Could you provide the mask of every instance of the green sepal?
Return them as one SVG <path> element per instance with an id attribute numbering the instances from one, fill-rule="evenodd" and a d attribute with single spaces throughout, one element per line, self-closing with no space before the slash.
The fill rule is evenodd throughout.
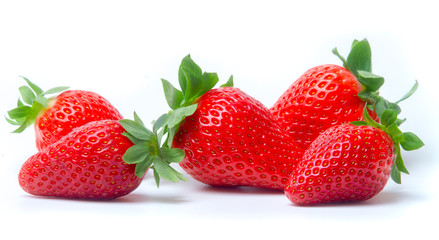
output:
<path id="1" fill-rule="evenodd" d="M 186 100 L 191 98 L 191 96 L 195 95 L 197 91 L 201 88 L 202 84 L 201 83 L 202 71 L 200 67 L 191 59 L 190 55 L 188 55 L 182 59 L 178 72 L 178 78 L 181 90 L 184 94 L 184 97 Z"/>
<path id="2" fill-rule="evenodd" d="M 233 79 L 233 75 L 231 75 L 226 83 L 223 84 L 219 87 L 233 87 L 234 85 Z"/>
<path id="3" fill-rule="evenodd" d="M 163 158 L 168 162 L 180 163 L 184 158 L 185 155 L 184 150 L 176 148 L 167 148 L 165 147 L 160 149 L 160 153 Z"/>
<path id="4" fill-rule="evenodd" d="M 371 72 L 372 68 L 371 57 L 371 48 L 367 39 L 360 40 L 362 41 L 354 40 L 354 41 L 351 47 L 351 50 L 346 60 L 347 64 L 352 72 L 356 72 L 360 71 Z"/>
<path id="5" fill-rule="evenodd" d="M 142 122 L 139 122 L 135 120 L 123 119 L 119 121 L 121 122 L 120 123 L 127 132 L 128 133 L 134 137 L 140 140 L 146 141 L 150 141 L 153 137 L 153 132 L 148 129 L 144 126 Z"/>
<path id="6" fill-rule="evenodd" d="M 410 132 L 404 132 L 403 134 L 402 132 L 402 137 L 400 143 L 402 148 L 407 151 L 417 150 L 425 145 L 421 139 L 415 134 Z"/>
<path id="7" fill-rule="evenodd" d="M 399 171 L 406 174 L 409 174 L 409 172 L 405 166 L 401 155 L 401 150 L 399 145 L 397 143 L 395 146 L 395 163 L 394 163 L 398 170 Z"/>
<path id="8" fill-rule="evenodd" d="M 371 72 L 372 67 L 371 60 L 371 49 L 369 43 L 367 39 L 364 39 L 360 41 L 354 40 L 351 46 L 351 50 L 346 60 L 339 52 L 337 48 L 333 48 L 332 52 L 342 61 L 344 67 L 350 71 L 357 76 L 359 71 Z"/>
<path id="9" fill-rule="evenodd" d="M 386 109 L 382 114 L 380 120 L 381 118 L 381 123 L 386 126 L 389 126 L 393 124 L 397 121 L 398 113 L 398 111 L 394 109 Z"/>
<path id="10" fill-rule="evenodd" d="M 13 109 L 8 111 L 6 118 L 7 122 L 13 125 L 19 125 L 19 127 L 12 132 L 15 133 L 19 133 L 23 132 L 26 128 L 34 124 L 39 114 L 43 111 L 48 108 L 49 101 L 50 99 L 46 96 L 53 94 L 61 92 L 69 88 L 67 87 L 61 87 L 53 88 L 45 92 L 39 87 L 28 79 L 24 77 L 22 77 L 28 85 L 21 86 L 19 89 L 20 97 L 17 102 L 17 107 Z"/>
<path id="11" fill-rule="evenodd" d="M 181 103 L 183 102 L 184 98 L 182 91 L 181 91 L 177 89 L 168 81 L 164 79 L 161 79 L 165 96 L 165 97 L 170 108 L 174 110 L 180 107 Z"/>
<path id="12" fill-rule="evenodd" d="M 391 169 L 391 177 L 394 182 L 398 184 L 401 184 L 401 173 L 397 168 L 395 164 L 394 164 Z"/>
<path id="13" fill-rule="evenodd" d="M 124 161 L 129 164 L 133 164 L 138 163 L 144 161 L 149 154 L 150 154 L 150 150 L 145 142 L 144 144 L 139 143 L 135 145 L 134 145 L 128 149 L 127 150 L 124 155 L 123 158 Z"/>
<path id="14" fill-rule="evenodd" d="M 415 80 L 415 83 L 409 91 L 409 92 L 406 93 L 402 98 L 395 102 L 397 104 L 405 100 L 411 96 L 417 89 L 419 85 L 417 80 L 416 82 Z"/>
<path id="15" fill-rule="evenodd" d="M 361 70 L 358 70 L 357 72 L 358 80 L 362 85 L 366 87 L 367 90 L 371 92 L 375 92 L 379 90 L 379 89 L 384 83 L 384 78 L 373 73 Z"/>
<path id="16" fill-rule="evenodd" d="M 153 158 L 149 155 L 141 161 L 137 163 L 136 164 L 135 171 L 135 175 L 140 178 L 142 177 L 149 168 L 151 168 L 151 166 L 153 162 Z"/>
<path id="17" fill-rule="evenodd" d="M 162 115 L 158 120 L 153 123 L 153 131 L 149 130 L 144 124 L 136 113 L 134 113 L 134 120 L 124 119 L 119 121 L 119 122 L 126 132 L 122 133 L 125 136 L 131 141 L 134 145 L 127 149 L 123 157 L 124 161 L 129 164 L 136 164 L 135 171 L 136 176 L 142 177 L 149 168 L 153 169 L 155 180 L 158 187 L 160 185 L 160 177 L 173 182 L 186 179 L 181 174 L 170 166 L 171 163 L 178 163 L 182 161 L 184 157 L 184 151 L 180 149 L 170 149 L 161 144 L 164 131 L 168 131 L 164 128 L 170 115 L 166 114 Z"/>
<path id="18" fill-rule="evenodd" d="M 197 104 L 193 104 L 188 106 L 179 108 L 174 111 L 171 113 L 167 122 L 167 124 L 168 128 L 172 128 L 179 124 L 180 122 L 188 116 L 190 116 L 195 112 L 197 108 Z"/>
<path id="19" fill-rule="evenodd" d="M 197 103 L 198 99 L 214 87 L 219 81 L 217 73 L 203 72 L 199 66 L 195 63 L 189 54 L 182 59 L 178 72 L 178 79 L 181 90 L 176 88 L 168 81 L 164 79 L 161 79 L 166 100 L 171 109 L 168 113 L 161 115 L 159 119 L 154 122 L 153 130 L 160 138 L 164 137 L 163 146 L 164 147 L 172 148 L 173 139 L 175 134 L 178 130 L 181 123 L 185 118 L 192 115 L 196 110 L 198 105 Z M 233 87 L 233 76 L 230 76 L 227 82 L 220 87 Z"/>

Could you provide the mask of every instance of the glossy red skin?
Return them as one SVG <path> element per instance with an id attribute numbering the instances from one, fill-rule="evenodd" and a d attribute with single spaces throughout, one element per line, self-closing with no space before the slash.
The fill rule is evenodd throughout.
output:
<path id="1" fill-rule="evenodd" d="M 289 200 L 296 204 L 305 205 L 336 202 L 353 201 L 360 201 L 370 199 L 381 191 L 384 187 L 389 179 L 392 166 L 394 162 L 394 144 L 390 137 L 383 131 L 369 126 L 356 126 L 349 124 L 342 124 L 328 129 L 315 140 L 304 153 L 302 160 L 293 174 L 285 188 L 285 193 Z"/>
<path id="2" fill-rule="evenodd" d="M 236 88 L 227 87 L 210 90 L 197 101 L 198 105 L 196 112 L 184 120 L 174 138 L 174 147 L 185 150 L 185 158 L 180 164 L 185 171 L 198 181 L 215 186 L 251 186 L 275 189 L 283 189 L 289 177 L 303 153 L 301 149 L 296 146 L 288 135 L 282 131 L 266 107 L 253 98 Z"/>
<path id="3" fill-rule="evenodd" d="M 331 126 L 362 120 L 362 115 L 365 103 L 356 95 L 363 90 L 363 86 L 359 83 L 354 75 L 346 69 L 340 66 L 334 65 L 323 65 L 310 69 L 306 72 L 290 86 L 270 109 L 275 119 L 277 119 L 283 130 L 287 131 L 299 147 L 306 149 L 313 140 L 320 134 Z"/>
<path id="4" fill-rule="evenodd" d="M 92 199 L 112 199 L 128 194 L 138 187 L 141 181 L 135 174 L 135 165 L 126 163 L 121 159 L 126 150 L 133 145 L 129 139 L 122 135 L 125 129 L 115 120 L 103 120 L 88 123 L 75 129 L 55 143 L 49 146 L 44 150 L 30 157 L 22 166 L 19 175 L 19 184 L 28 193 L 40 196 L 51 196 L 65 198 Z"/>
<path id="5" fill-rule="evenodd" d="M 93 92 L 78 90 L 70 90 L 62 93 L 56 97 L 50 107 L 39 115 L 34 125 L 36 138 L 36 144 L 39 151 L 56 142 L 62 137 L 66 135 L 75 128 L 92 121 L 105 120 L 121 120 L 123 117 L 113 105 L 107 100 L 101 96 Z"/>

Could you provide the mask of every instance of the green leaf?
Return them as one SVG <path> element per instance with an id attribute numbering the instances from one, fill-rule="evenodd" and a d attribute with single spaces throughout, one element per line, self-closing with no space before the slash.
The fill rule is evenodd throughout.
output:
<path id="1" fill-rule="evenodd" d="M 123 159 L 126 163 L 131 164 L 140 163 L 138 162 L 144 161 L 150 152 L 149 148 L 145 145 L 139 145 L 133 145 L 132 147 L 128 148 L 124 155 L 123 154 Z"/>
<path id="2" fill-rule="evenodd" d="M 402 135 L 402 137 L 400 143 L 403 149 L 407 151 L 410 151 L 418 149 L 424 146 L 424 144 L 420 138 L 415 134 L 410 132 L 404 132 Z"/>
<path id="3" fill-rule="evenodd" d="M 342 62 L 344 67 L 347 69 L 351 72 L 352 72 L 352 71 L 349 66 L 345 58 L 339 53 L 337 48 L 333 48 L 332 53 L 333 51 L 333 54 L 337 56 Z"/>
<path id="4" fill-rule="evenodd" d="M 181 162 L 184 158 L 185 154 L 184 150 L 177 148 L 161 148 L 160 151 L 160 156 L 167 162 L 172 163 L 170 162 L 177 163 Z"/>
<path id="5" fill-rule="evenodd" d="M 153 161 L 153 157 L 149 155 L 145 158 L 145 160 L 140 162 L 136 164 L 135 171 L 135 175 L 140 178 L 141 177 L 145 174 L 145 173 L 151 166 Z"/>
<path id="6" fill-rule="evenodd" d="M 374 121 L 370 115 L 367 109 L 367 105 L 366 105 L 363 110 L 363 116 L 367 125 L 377 128 L 381 128 L 380 124 Z"/>
<path id="7" fill-rule="evenodd" d="M 221 87 L 233 87 L 234 85 L 233 79 L 233 75 L 231 75 L 228 80 L 225 84 L 221 85 Z"/>
<path id="8" fill-rule="evenodd" d="M 401 184 L 401 174 L 399 170 L 397 168 L 395 164 L 392 166 L 391 173 L 391 177 L 394 182 L 398 184 Z"/>
<path id="9" fill-rule="evenodd" d="M 35 92 L 37 96 L 42 94 L 43 92 L 43 90 L 35 84 L 32 82 L 27 78 L 22 76 L 23 79 L 27 82 L 31 89 Z"/>
<path id="10" fill-rule="evenodd" d="M 168 122 L 168 120 L 170 116 L 168 113 L 166 113 L 162 115 L 155 121 L 154 120 L 153 127 L 153 132 L 156 133 L 157 133 L 159 129 L 163 128 Z"/>
<path id="11" fill-rule="evenodd" d="M 395 123 L 397 119 L 398 114 L 397 110 L 391 109 L 386 109 L 381 116 L 381 124 L 385 126 L 389 126 Z"/>
<path id="12" fill-rule="evenodd" d="M 23 123 L 25 120 L 25 118 L 14 119 L 14 120 L 11 119 L 7 117 L 5 117 L 6 121 L 12 125 L 19 125 L 23 124 Z"/>
<path id="13" fill-rule="evenodd" d="M 134 111 L 133 115 L 134 119 L 135 122 L 143 126 L 144 126 L 144 123 L 143 122 L 136 112 Z"/>
<path id="14" fill-rule="evenodd" d="M 157 188 L 159 188 L 160 182 L 160 178 L 159 174 L 155 168 L 153 168 L 153 174 L 156 184 Z"/>
<path id="15" fill-rule="evenodd" d="M 168 131 L 168 137 L 166 142 L 166 146 L 171 147 L 172 147 L 173 140 L 175 136 L 175 134 L 179 126 L 179 124 L 174 127 L 168 129 L 169 133 Z"/>
<path id="16" fill-rule="evenodd" d="M 141 124 L 135 121 L 127 119 L 123 119 L 119 121 L 123 128 L 130 134 L 136 138 L 140 139 L 141 140 L 150 140 L 153 138 L 153 134 L 151 131 Z"/>
<path id="17" fill-rule="evenodd" d="M 176 176 L 175 172 L 162 158 L 158 157 L 157 157 L 153 159 L 154 168 L 157 172 L 160 177 L 172 182 L 178 182 L 179 178 Z"/>
<path id="18" fill-rule="evenodd" d="M 36 96 L 31 89 L 27 86 L 21 86 L 19 89 L 21 95 L 24 102 L 30 105 L 32 105 L 33 102 L 36 98 Z"/>
<path id="19" fill-rule="evenodd" d="M 204 72 L 202 76 L 202 81 L 201 79 L 202 86 L 201 88 L 194 97 L 191 98 L 192 101 L 194 101 L 203 95 L 210 90 L 216 85 L 219 80 L 217 73 L 212 73 Z"/>
<path id="20" fill-rule="evenodd" d="M 172 112 L 168 120 L 168 128 L 172 128 L 178 124 L 186 117 L 191 115 L 195 112 L 197 108 L 197 104 L 195 104 L 185 107 L 179 108 Z"/>
<path id="21" fill-rule="evenodd" d="M 29 106 L 21 106 L 16 108 L 15 108 L 9 111 L 8 112 L 9 117 L 12 119 L 21 119 L 26 117 L 32 112 L 32 108 Z"/>
<path id="22" fill-rule="evenodd" d="M 28 119 L 27 119 L 20 125 L 21 126 L 12 132 L 15 133 L 20 133 L 24 131 L 25 129 L 33 124 L 33 121 Z"/>
<path id="23" fill-rule="evenodd" d="M 401 99 L 395 102 L 397 104 L 407 99 L 408 98 L 417 90 L 418 86 L 419 85 L 417 81 L 416 81 L 414 85 L 409 91 L 408 93 L 404 95 Z"/>
<path id="24" fill-rule="evenodd" d="M 62 86 L 58 87 L 52 88 L 44 92 L 43 95 L 47 95 L 57 93 L 62 92 L 68 89 L 70 87 L 65 86 Z"/>
<path id="25" fill-rule="evenodd" d="M 121 133 L 121 134 L 126 137 L 134 144 L 142 144 L 146 142 L 145 140 L 141 140 L 133 136 L 127 132 L 125 132 Z"/>
<path id="26" fill-rule="evenodd" d="M 395 144 L 395 153 L 396 157 L 395 160 L 395 164 L 398 170 L 399 171 L 404 173 L 409 174 L 409 173 L 405 166 L 401 155 L 401 151 L 399 145 Z"/>
<path id="27" fill-rule="evenodd" d="M 356 40 L 353 42 L 351 50 L 346 60 L 347 64 L 352 72 L 355 74 L 358 71 L 362 71 L 371 72 L 371 66 L 372 68 L 371 59 L 371 49 L 369 43 L 366 39 L 360 41 Z"/>
<path id="28" fill-rule="evenodd" d="M 174 110 L 180 107 L 183 101 L 184 97 L 182 92 L 174 87 L 173 85 L 166 80 L 165 79 L 161 79 L 165 96 L 167 102 L 170 108 Z"/>
<path id="29" fill-rule="evenodd" d="M 360 70 L 358 70 L 357 73 L 358 80 L 361 84 L 365 86 L 368 91 L 374 92 L 378 90 L 382 86 L 384 82 L 384 78 L 382 77 L 366 71 Z"/>
<path id="30" fill-rule="evenodd" d="M 190 55 L 187 55 L 182 61 L 178 73 L 178 77 L 181 89 L 185 100 L 189 100 L 193 96 L 202 88 L 202 71 L 200 67 L 191 59 Z"/>

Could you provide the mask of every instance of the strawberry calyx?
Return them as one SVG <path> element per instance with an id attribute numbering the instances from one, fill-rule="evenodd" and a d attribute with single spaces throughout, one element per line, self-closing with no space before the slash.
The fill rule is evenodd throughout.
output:
<path id="1" fill-rule="evenodd" d="M 19 133 L 23 132 L 26 128 L 34 124 L 39 114 L 49 107 L 51 101 L 54 97 L 48 99 L 47 95 L 51 95 L 57 93 L 67 90 L 69 87 L 64 86 L 52 88 L 44 92 L 42 89 L 25 77 L 21 77 L 27 82 L 27 86 L 25 85 L 20 87 L 19 90 L 21 96 L 17 102 L 17 107 L 7 112 L 8 116 L 6 117 L 6 121 L 13 125 L 20 126 L 12 133 Z"/>
<path id="2" fill-rule="evenodd" d="M 126 131 L 122 135 L 126 136 L 134 145 L 127 149 L 123 157 L 124 162 L 131 164 L 136 164 L 135 170 L 135 174 L 138 178 L 142 177 L 149 168 L 153 169 L 154 178 L 158 188 L 160 184 L 160 177 L 172 182 L 177 182 L 180 180 L 186 181 L 182 174 L 170 166 L 171 163 L 178 163 L 182 161 L 184 157 L 184 151 L 180 149 L 173 149 L 161 144 L 162 142 L 163 134 L 157 131 L 157 126 L 158 122 L 154 123 L 153 131 L 149 130 L 134 111 L 134 120 L 126 119 L 119 120 L 119 122 Z"/>
<path id="3" fill-rule="evenodd" d="M 154 125 L 155 130 L 159 132 L 163 136 L 167 136 L 164 143 L 168 148 L 172 147 L 173 138 L 179 127 L 181 122 L 188 116 L 192 115 L 197 110 L 197 100 L 216 85 L 219 80 L 217 73 L 209 72 L 203 72 L 199 66 L 195 63 L 189 55 L 188 55 L 183 58 L 179 68 L 178 75 L 179 83 L 181 90 L 178 89 L 165 79 L 161 79 L 166 100 L 171 110 L 158 118 Z M 233 87 L 233 76 L 230 76 L 229 80 L 220 87 Z"/>
<path id="4" fill-rule="evenodd" d="M 393 109 L 400 112 L 401 110 L 397 103 L 391 102 L 379 95 L 379 90 L 385 81 L 383 77 L 372 73 L 371 48 L 367 38 L 360 41 L 356 40 L 353 41 L 350 52 L 347 58 L 342 57 L 336 47 L 331 51 L 343 62 L 343 66 L 356 76 L 357 79 L 365 89 L 358 94 L 359 98 L 368 103 L 370 109 L 374 110 L 380 119 L 384 111 L 388 109 Z"/>

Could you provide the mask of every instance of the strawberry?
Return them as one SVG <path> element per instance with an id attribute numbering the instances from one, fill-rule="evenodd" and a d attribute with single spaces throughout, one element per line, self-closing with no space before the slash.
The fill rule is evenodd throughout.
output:
<path id="1" fill-rule="evenodd" d="M 400 147 L 408 151 L 417 149 L 423 146 L 422 141 L 414 134 L 409 132 L 403 133 L 397 128 L 401 122 L 397 118 L 397 110 L 387 109 L 383 114 L 381 120 L 384 124 L 379 124 L 372 119 L 365 108 L 363 112 L 366 121 L 354 122 L 354 124 L 343 124 L 330 127 L 315 139 L 307 149 L 285 188 L 285 193 L 289 200 L 296 204 L 303 205 L 349 201 L 360 201 L 369 199 L 378 194 L 385 186 L 390 176 L 398 183 L 402 182 L 400 172 L 409 173 L 403 164 Z"/>
<path id="2" fill-rule="evenodd" d="M 125 131 L 118 122 L 113 120 L 91 122 L 76 128 L 55 143 L 29 158 L 23 165 L 19 174 L 19 184 L 28 193 L 41 196 L 52 196 L 68 198 L 109 199 L 119 197 L 128 194 L 139 186 L 141 179 L 135 175 L 135 165 L 126 164 L 122 158 L 127 149 L 133 145 L 129 139 L 121 134 Z"/>
<path id="3" fill-rule="evenodd" d="M 306 149 L 315 138 L 329 127 L 353 121 L 358 121 L 363 119 L 363 109 L 367 102 L 371 108 L 370 114 L 376 119 L 381 115 L 384 110 L 384 106 L 390 105 L 397 110 L 397 106 L 379 96 L 378 91 L 385 80 L 381 77 L 371 73 L 371 53 L 370 46 L 367 40 L 354 41 L 349 55 L 346 61 L 338 52 L 336 48 L 332 51 L 344 62 L 344 67 L 330 64 L 318 66 L 308 70 L 287 89 L 270 109 L 270 110 L 281 126 L 283 130 L 287 131 L 299 146 Z"/>
<path id="4" fill-rule="evenodd" d="M 30 125 L 34 124 L 37 150 L 42 150 L 54 143 L 74 129 L 91 121 L 104 120 L 119 120 L 123 117 L 114 106 L 106 99 L 94 92 L 79 90 L 71 90 L 65 91 L 66 87 L 53 88 L 44 92 L 37 86 L 26 78 L 24 78 L 29 86 L 24 86 L 20 87 L 21 96 L 22 100 L 18 100 L 18 107 L 8 112 L 9 117 L 8 121 L 12 124 L 21 126 L 13 132 L 21 132 Z M 49 99 L 45 96 L 56 93 L 64 91 L 56 97 Z"/>
<path id="5" fill-rule="evenodd" d="M 156 181 L 161 177 L 173 181 L 177 178 L 185 179 L 167 164 L 182 160 L 182 150 L 174 150 L 155 148 L 156 139 L 154 133 L 144 127 L 139 118 L 135 114 L 135 120 L 124 119 L 119 121 L 113 120 L 103 120 L 90 122 L 76 128 L 56 142 L 29 158 L 22 166 L 19 175 L 19 184 L 28 193 L 40 196 L 51 196 L 63 198 L 94 199 L 112 199 L 123 196 L 135 190 L 139 185 L 145 173 L 149 168 L 153 168 Z M 170 156 L 166 161 L 162 155 Z"/>
<path id="6" fill-rule="evenodd" d="M 304 151 L 295 145 L 287 134 L 283 132 L 266 107 L 256 100 L 237 88 L 233 87 L 233 77 L 229 79 L 228 83 L 216 89 L 211 89 L 219 80 L 215 73 L 203 73 L 188 55 L 183 59 L 179 72 L 179 80 L 182 91 L 176 89 L 167 80 L 162 80 L 168 104 L 173 110 L 159 118 L 160 126 L 168 134 L 168 144 L 174 148 L 183 149 L 185 153 L 184 159 L 180 163 L 180 167 L 195 179 L 206 184 L 218 186 L 251 186 L 276 189 L 283 189 L 290 175 Z"/>

